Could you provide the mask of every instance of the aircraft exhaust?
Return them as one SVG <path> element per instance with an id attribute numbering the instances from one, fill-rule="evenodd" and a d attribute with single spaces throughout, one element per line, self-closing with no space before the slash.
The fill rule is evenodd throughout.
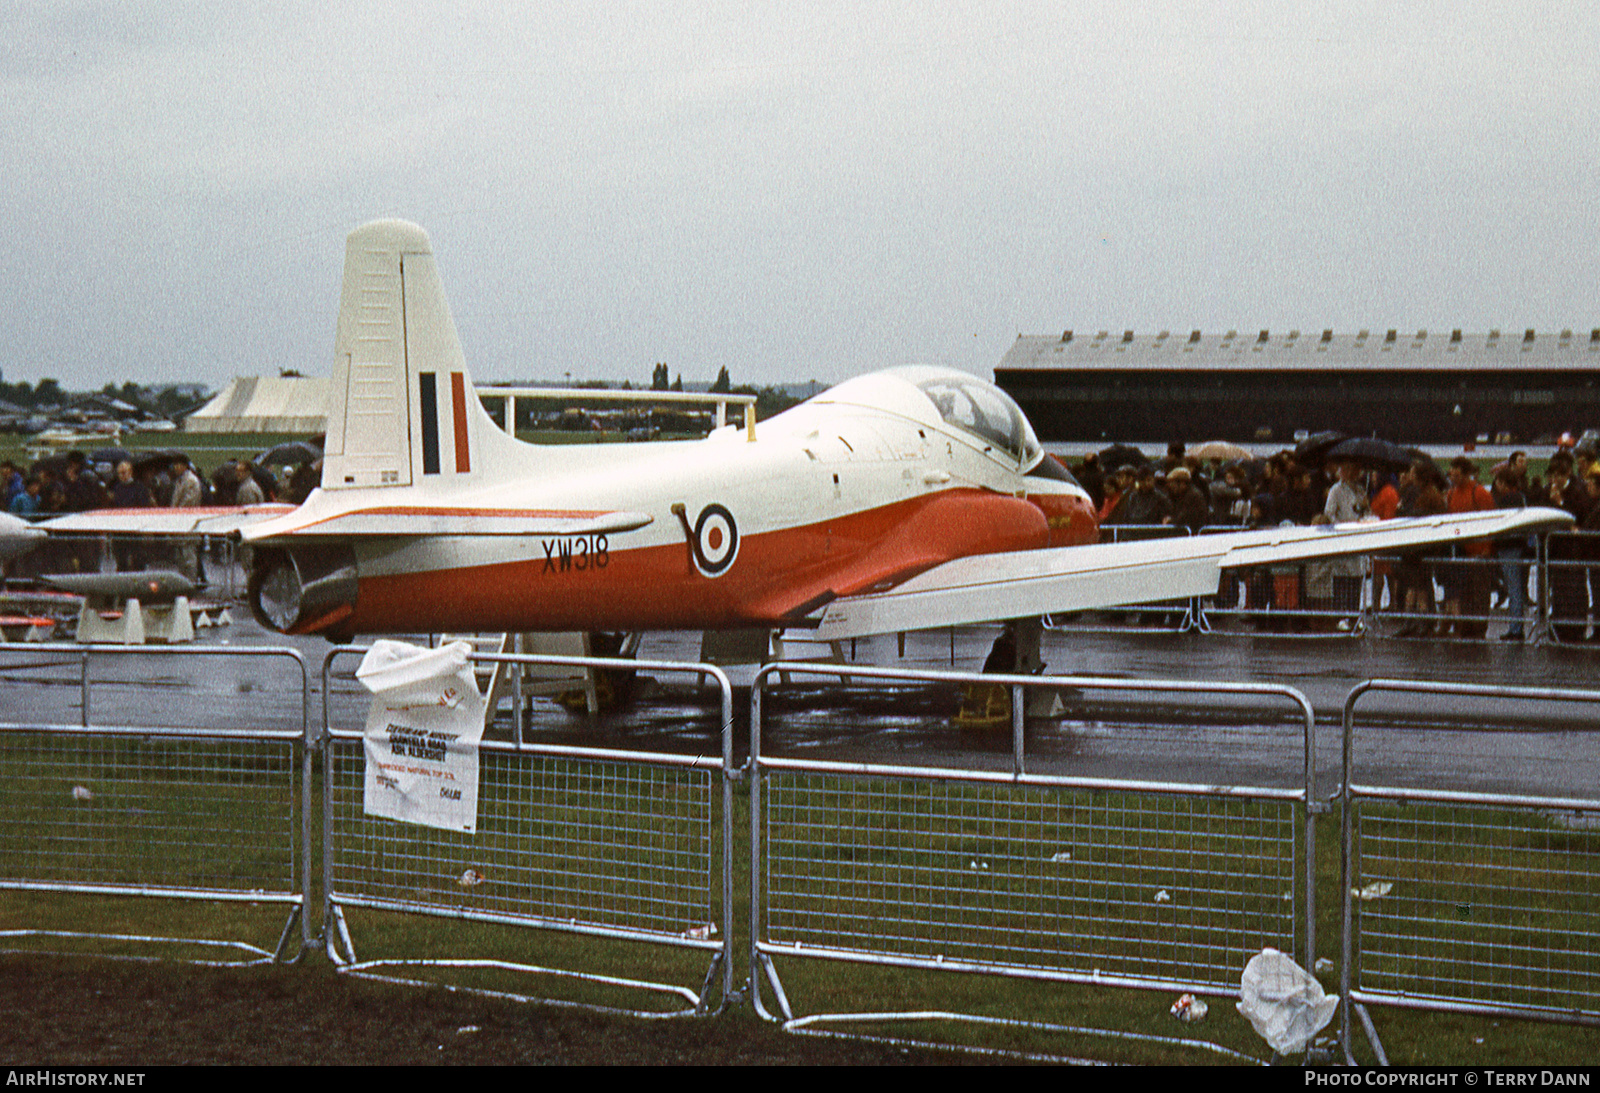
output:
<path id="1" fill-rule="evenodd" d="M 334 627 L 354 611 L 358 586 L 354 553 L 348 542 L 289 548 L 258 548 L 248 587 L 249 604 L 255 619 L 277 632 L 301 634 L 318 632 Z"/>

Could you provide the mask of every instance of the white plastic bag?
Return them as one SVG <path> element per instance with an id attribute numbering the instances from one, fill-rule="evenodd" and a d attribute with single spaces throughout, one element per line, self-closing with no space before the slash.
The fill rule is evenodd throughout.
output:
<path id="1" fill-rule="evenodd" d="M 478 749 L 483 730 L 485 705 L 469 662 L 470 648 L 465 642 L 430 650 L 394 641 L 376 641 L 355 674 L 374 695 L 368 714 L 365 741 L 366 771 L 363 798 L 364 810 L 371 815 L 455 831 L 475 832 L 478 789 Z"/>
<path id="2" fill-rule="evenodd" d="M 1276 949 L 1265 948 L 1248 962 L 1241 977 L 1242 999 L 1236 1006 L 1277 1054 L 1286 1055 L 1302 1053 L 1318 1032 L 1330 1022 L 1339 1001 L 1338 995 L 1327 995 L 1318 981 L 1286 955 Z"/>
<path id="3" fill-rule="evenodd" d="M 398 641 L 383 639 L 374 642 L 355 673 L 357 679 L 373 694 L 388 696 L 395 695 L 405 688 L 413 689 L 422 701 L 444 700 L 445 704 L 453 707 L 460 699 L 460 689 L 445 697 L 452 690 L 447 683 L 453 677 L 465 680 L 459 673 L 469 671 L 470 644 L 458 641 L 438 648 L 425 648 Z M 474 681 L 470 690 L 477 691 Z"/>

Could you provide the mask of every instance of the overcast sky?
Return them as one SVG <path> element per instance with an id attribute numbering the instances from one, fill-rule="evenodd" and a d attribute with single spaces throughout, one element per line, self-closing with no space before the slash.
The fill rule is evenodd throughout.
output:
<path id="1" fill-rule="evenodd" d="M 648 378 L 656 361 L 694 381 L 727 367 L 735 382 L 831 381 L 907 360 L 941 362 L 989 375 L 1017 334 L 1065 330 L 1584 329 L 1599 325 L 1600 247 L 1600 24 L 1590 3 L 1491 2 L 1271 3 L 850 3 L 482 4 L 308 3 L 35 1 L 0 5 L 0 109 L 4 118 L 1 370 L 8 381 L 55 377 L 72 389 L 125 381 L 198 381 L 217 389 L 235 375 L 328 371 L 346 232 L 374 216 L 404 216 L 429 230 L 471 367 L 478 378 Z"/>

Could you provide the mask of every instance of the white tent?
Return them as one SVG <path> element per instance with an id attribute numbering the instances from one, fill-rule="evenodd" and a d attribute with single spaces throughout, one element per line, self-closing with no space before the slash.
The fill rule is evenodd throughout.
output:
<path id="1" fill-rule="evenodd" d="M 316 434 L 325 431 L 330 381 L 325 377 L 241 377 L 233 380 L 226 389 L 186 418 L 182 427 L 186 433 L 246 433 L 255 432 Z"/>

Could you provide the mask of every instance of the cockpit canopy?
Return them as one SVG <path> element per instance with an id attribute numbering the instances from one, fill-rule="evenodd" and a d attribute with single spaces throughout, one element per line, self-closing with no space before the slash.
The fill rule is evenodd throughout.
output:
<path id="1" fill-rule="evenodd" d="M 968 373 L 940 366 L 906 365 L 851 378 L 812 399 L 805 406 L 820 409 L 831 404 L 854 404 L 932 424 L 939 423 L 966 437 L 998 462 L 1009 463 L 1020 473 L 1028 473 L 1044 459 L 1044 452 L 1028 421 L 1014 401 L 999 388 Z M 809 420 L 799 407 L 785 415 L 801 414 L 791 420 L 795 428 Z"/>
<path id="2" fill-rule="evenodd" d="M 1001 389 L 974 376 L 953 369 L 915 365 L 890 369 L 889 374 L 899 376 L 912 383 L 927 396 L 947 425 L 973 436 L 994 449 L 994 453 L 1015 460 L 1020 470 L 1025 472 L 1042 458 L 1043 450 L 1030 424 L 1014 401 Z"/>

